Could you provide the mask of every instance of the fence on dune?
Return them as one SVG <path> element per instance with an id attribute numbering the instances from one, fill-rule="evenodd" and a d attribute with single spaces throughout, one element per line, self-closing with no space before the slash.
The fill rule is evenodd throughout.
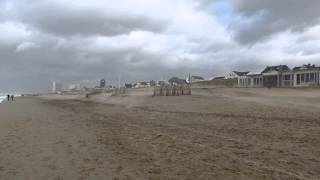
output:
<path id="1" fill-rule="evenodd" d="M 191 95 L 191 89 L 190 85 L 163 85 L 159 86 L 155 86 L 154 89 L 154 96 L 176 96 Z"/>

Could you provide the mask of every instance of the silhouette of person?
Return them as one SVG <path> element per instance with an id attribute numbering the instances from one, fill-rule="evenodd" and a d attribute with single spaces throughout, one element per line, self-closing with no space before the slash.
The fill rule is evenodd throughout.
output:
<path id="1" fill-rule="evenodd" d="M 14 95 L 11 95 L 11 100 L 14 101 Z"/>
<path id="2" fill-rule="evenodd" d="M 7 96 L 7 100 L 10 101 L 10 95 L 8 94 Z"/>

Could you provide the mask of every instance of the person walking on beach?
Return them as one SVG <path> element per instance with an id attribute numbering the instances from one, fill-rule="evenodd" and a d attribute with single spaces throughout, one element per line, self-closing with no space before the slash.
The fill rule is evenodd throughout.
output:
<path id="1" fill-rule="evenodd" d="M 14 95 L 11 95 L 11 100 L 14 101 Z"/>
<path id="2" fill-rule="evenodd" d="M 7 97 L 7 101 L 10 101 L 10 95 L 8 93 Z"/>

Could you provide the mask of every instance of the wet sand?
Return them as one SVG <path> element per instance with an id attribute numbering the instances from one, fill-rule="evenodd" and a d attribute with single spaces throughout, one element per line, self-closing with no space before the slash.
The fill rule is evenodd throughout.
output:
<path id="1" fill-rule="evenodd" d="M 194 90 L 192 96 L 168 97 L 150 97 L 150 90 L 130 90 L 129 95 L 118 97 L 112 97 L 107 94 L 95 96 L 89 99 L 52 97 L 28 98 L 19 98 L 16 102 L 0 104 L 0 179 L 10 180 L 23 179 L 91 180 L 154 179 L 264 179 L 320 179 L 320 100 L 320 90 L 314 89 L 297 90 L 293 89 L 238 89 L 212 88 Z"/>

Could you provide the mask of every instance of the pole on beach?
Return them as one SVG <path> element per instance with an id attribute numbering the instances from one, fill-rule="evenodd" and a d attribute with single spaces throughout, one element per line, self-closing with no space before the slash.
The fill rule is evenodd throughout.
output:
<path id="1" fill-rule="evenodd" d="M 120 72 L 118 79 L 118 87 L 120 90 L 121 84 L 121 74 Z"/>

